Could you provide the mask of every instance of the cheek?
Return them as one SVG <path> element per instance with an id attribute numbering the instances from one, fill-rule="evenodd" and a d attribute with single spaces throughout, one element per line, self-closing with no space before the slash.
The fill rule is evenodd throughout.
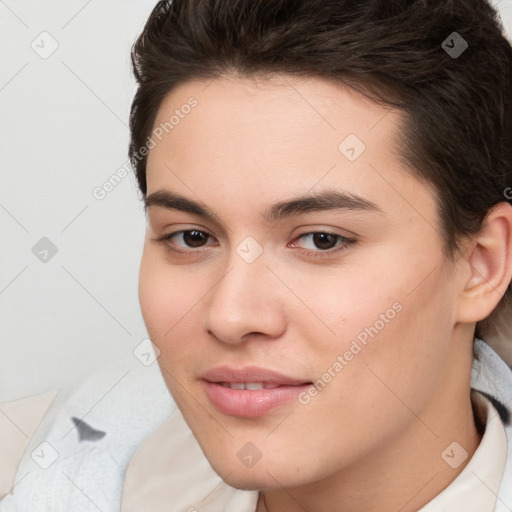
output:
<path id="1" fill-rule="evenodd" d="M 353 271 L 345 271 L 341 266 L 336 272 L 322 269 L 309 274 L 299 282 L 294 290 L 298 297 L 303 297 L 308 309 L 302 307 L 302 315 L 294 314 L 295 322 L 301 338 L 310 340 L 309 350 L 315 354 L 317 372 L 329 372 L 335 375 L 338 385 L 328 386 L 344 394 L 371 397 L 380 389 L 384 395 L 390 393 L 377 377 L 382 378 L 389 386 L 412 398 L 415 393 L 421 393 L 430 372 L 441 371 L 445 360 L 453 321 L 451 307 L 453 300 L 446 274 L 441 264 L 436 267 L 435 257 L 403 262 L 391 250 L 374 256 L 373 261 L 359 261 L 359 271 L 348 265 Z M 326 381 L 330 381 L 330 375 L 323 373 Z"/>
<path id="2" fill-rule="evenodd" d="M 139 300 L 141 311 L 149 337 L 160 352 L 157 362 L 168 389 L 174 399 L 181 409 L 188 406 L 182 395 L 183 387 L 188 380 L 188 376 L 191 372 L 191 362 L 197 358 L 197 351 L 190 342 L 192 334 L 189 330 L 193 313 L 193 307 L 201 295 L 199 290 L 193 284 L 193 277 L 187 277 L 182 267 L 174 267 L 165 262 L 164 258 L 151 248 L 145 247 L 141 262 L 139 276 Z"/>
<path id="3" fill-rule="evenodd" d="M 409 276 L 404 275 L 377 298 L 363 315 L 359 312 L 358 321 L 350 325 L 350 334 L 344 343 L 351 344 L 353 340 L 361 349 L 352 358 L 343 371 L 338 390 L 344 395 L 345 402 L 355 416 L 367 417 L 387 425 L 390 429 L 401 420 L 407 421 L 408 412 L 403 402 L 419 411 L 428 403 L 446 368 L 450 346 L 450 334 L 452 329 L 451 300 L 450 290 L 443 287 L 443 275 L 438 272 L 433 274 L 414 291 Z M 354 302 L 359 297 L 354 289 Z"/>
<path id="4" fill-rule="evenodd" d="M 168 286 L 165 279 L 159 278 L 161 270 L 156 260 L 152 258 L 150 252 L 145 246 L 141 262 L 139 273 L 139 285 L 138 287 L 139 301 L 143 318 L 150 337 L 154 343 L 160 346 L 160 339 L 164 333 L 164 328 L 168 320 L 164 314 L 162 306 L 167 298 L 165 293 Z"/>
<path id="5" fill-rule="evenodd" d="M 300 338 L 310 340 L 311 349 L 329 353 L 344 351 L 348 349 L 352 340 L 358 338 L 363 342 L 369 336 L 367 331 L 376 324 L 379 332 L 387 330 L 389 325 L 401 314 L 396 310 L 401 309 L 399 302 L 401 298 L 400 287 L 400 279 L 391 276 L 389 267 L 385 270 L 374 263 L 361 261 L 354 263 L 348 262 L 335 268 L 331 267 L 312 267 L 300 273 L 301 277 L 297 279 L 297 269 L 290 269 L 290 274 L 283 279 L 290 284 L 296 298 L 290 295 L 289 302 L 286 306 L 291 320 L 290 324 L 298 326 Z"/>
<path id="6" fill-rule="evenodd" d="M 185 323 L 199 292 L 193 284 L 193 276 L 189 277 L 178 267 L 166 264 L 165 260 L 152 249 L 145 246 L 141 262 L 139 276 L 139 301 L 143 318 L 152 341 L 162 350 L 166 345 L 166 340 Z"/>

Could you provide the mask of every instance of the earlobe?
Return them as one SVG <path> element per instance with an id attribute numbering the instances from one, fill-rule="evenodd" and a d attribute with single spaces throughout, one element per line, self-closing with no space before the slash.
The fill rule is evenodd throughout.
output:
<path id="1" fill-rule="evenodd" d="M 480 321 L 487 317 L 495 308 L 501 299 L 512 279 L 512 205 L 503 201 L 489 211 L 480 233 L 473 238 L 472 248 L 465 260 L 468 271 L 464 279 L 459 304 L 458 321 L 471 323 Z"/>

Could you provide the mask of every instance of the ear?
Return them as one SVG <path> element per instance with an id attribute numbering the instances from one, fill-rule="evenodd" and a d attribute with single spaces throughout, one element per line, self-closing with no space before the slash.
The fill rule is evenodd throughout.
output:
<path id="1" fill-rule="evenodd" d="M 460 263 L 464 265 L 464 276 L 461 283 L 457 316 L 457 321 L 465 323 L 472 323 L 480 321 L 487 317 L 495 308 L 501 299 L 512 279 L 512 205 L 502 201 L 490 210 L 485 220 L 481 232 L 472 239 L 465 256 Z"/>

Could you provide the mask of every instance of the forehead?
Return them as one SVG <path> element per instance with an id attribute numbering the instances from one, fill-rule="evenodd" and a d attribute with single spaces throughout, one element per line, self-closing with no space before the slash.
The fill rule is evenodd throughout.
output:
<path id="1" fill-rule="evenodd" d="M 202 151 L 210 150 L 211 156 L 224 151 L 223 157 L 228 157 L 224 150 L 236 149 L 237 156 L 241 149 L 248 156 L 259 154 L 263 157 L 272 150 L 272 157 L 277 158 L 293 149 L 290 159 L 312 154 L 317 161 L 318 151 L 328 151 L 326 155 L 336 159 L 340 156 L 339 145 L 349 134 L 355 135 L 366 147 L 390 146 L 398 133 L 397 124 L 401 117 L 399 112 L 384 108 L 341 83 L 317 78 L 300 78 L 282 75 L 272 78 L 245 78 L 228 75 L 210 81 L 196 80 L 183 83 L 165 97 L 159 109 L 154 126 L 164 128 L 163 136 L 178 142 L 194 141 Z M 171 118 L 185 108 L 192 96 L 198 104 L 187 114 L 174 118 L 173 126 L 168 126 Z"/>
<path id="2" fill-rule="evenodd" d="M 272 79 L 251 79 L 232 76 L 224 76 L 210 81 L 196 80 L 183 83 L 166 96 L 157 114 L 153 133 L 160 128 L 160 139 L 153 137 L 157 145 L 149 152 L 147 170 L 148 194 L 166 188 L 189 196 L 194 195 L 204 200 L 218 201 L 229 197 L 232 207 L 251 207 L 327 188 L 336 188 L 365 197 L 385 210 L 394 207 L 398 213 L 411 209 L 410 198 L 427 208 L 434 208 L 431 192 L 405 168 L 397 155 L 396 142 L 400 135 L 399 123 L 403 121 L 402 113 L 381 106 L 348 87 L 318 78 L 279 77 Z M 194 108 L 183 107 L 191 103 L 190 98 L 195 102 Z"/>

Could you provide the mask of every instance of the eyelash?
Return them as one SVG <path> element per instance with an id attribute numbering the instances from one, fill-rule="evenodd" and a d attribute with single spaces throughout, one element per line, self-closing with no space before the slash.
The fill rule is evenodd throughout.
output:
<path id="1" fill-rule="evenodd" d="M 301 251 L 304 255 L 316 257 L 316 258 L 329 257 L 334 253 L 340 252 L 357 243 L 357 239 L 350 238 L 334 233 L 327 231 L 313 231 L 304 233 L 295 238 L 294 241 L 311 235 L 320 234 L 327 234 L 335 237 L 340 243 L 333 248 L 325 250 L 320 250 L 316 251 L 307 249 Z M 209 238 L 211 235 L 205 231 L 204 231 L 194 229 L 182 230 L 167 234 L 154 240 L 164 245 L 167 250 L 173 253 L 186 254 L 204 250 L 202 247 L 194 251 L 194 249 L 185 251 L 174 248 L 168 242 L 175 236 L 184 233 L 195 231 L 207 235 Z"/>

